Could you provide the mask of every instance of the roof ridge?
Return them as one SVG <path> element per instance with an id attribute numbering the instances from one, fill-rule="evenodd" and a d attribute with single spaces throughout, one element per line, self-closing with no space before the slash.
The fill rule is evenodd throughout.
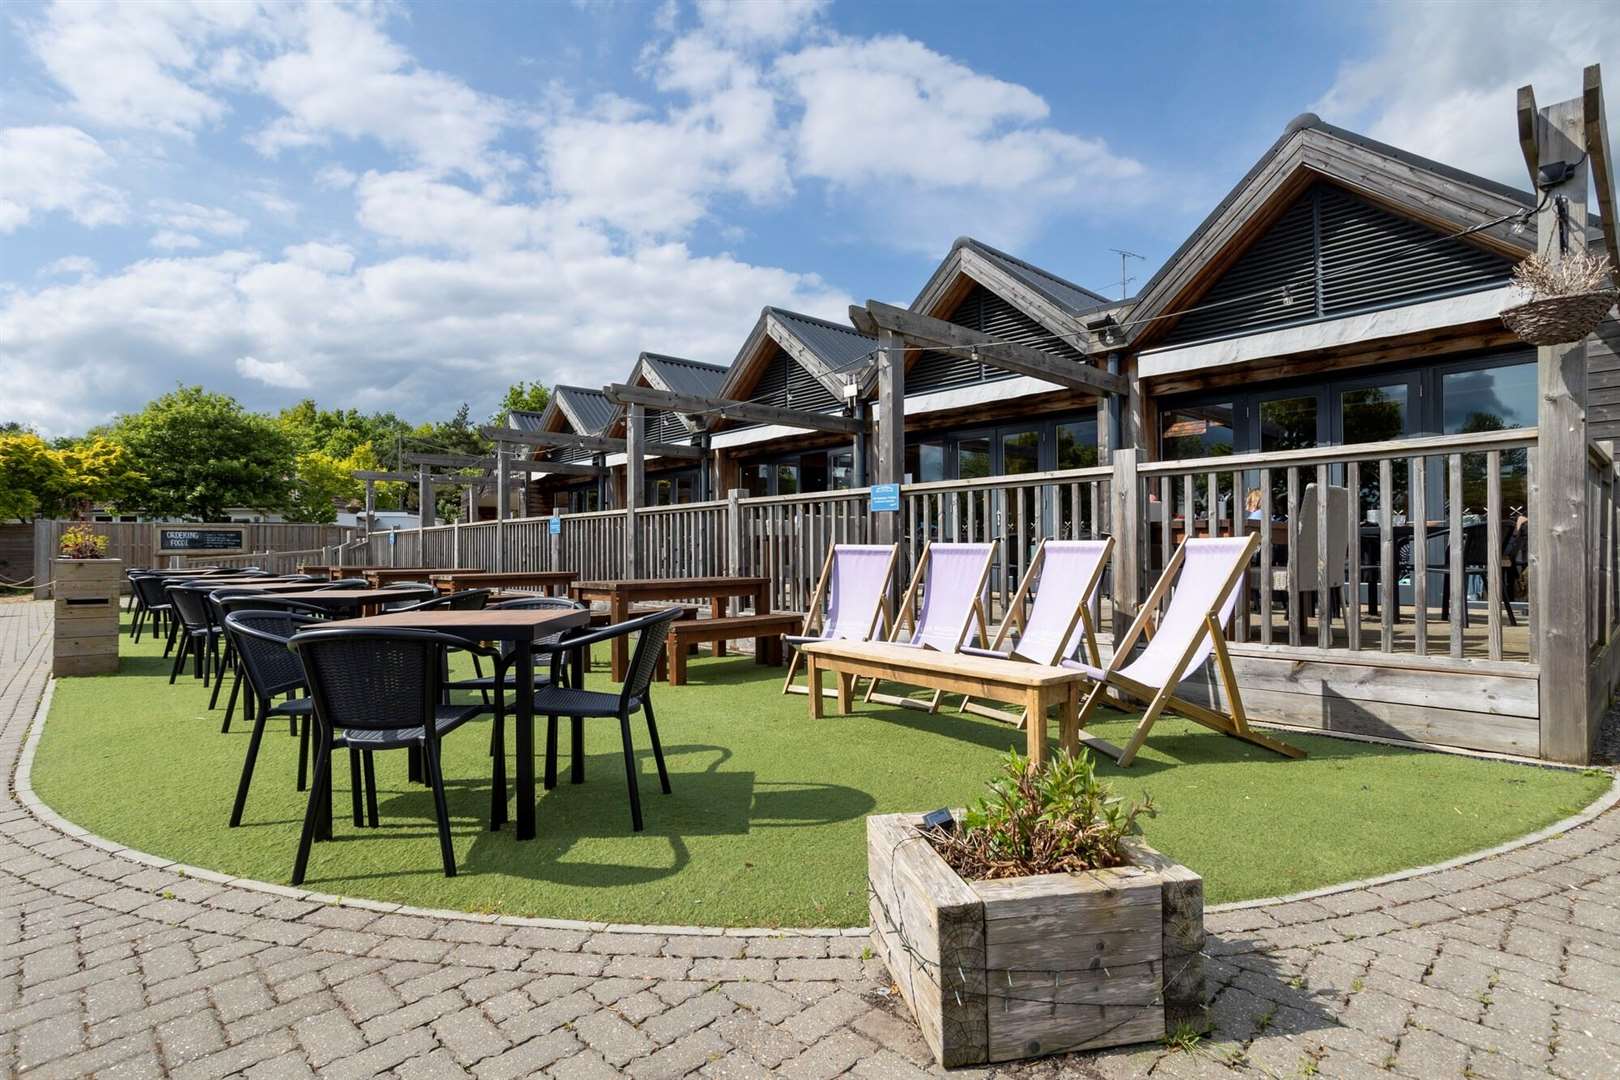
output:
<path id="1" fill-rule="evenodd" d="M 781 316 L 843 332 L 868 340 L 875 340 L 850 325 L 837 323 L 823 318 L 774 306 L 767 306 L 767 311 Z"/>
<path id="2" fill-rule="evenodd" d="M 1008 261 L 1036 274 L 1091 297 L 1100 302 L 1111 302 L 1110 298 L 1019 257 L 985 243 L 973 237 L 964 235 L 958 238 L 952 247 L 972 246 L 994 257 Z"/>
<path id="3" fill-rule="evenodd" d="M 722 365 L 666 354 L 647 351 L 643 351 L 641 356 L 653 361 L 674 363 L 714 370 L 722 372 L 728 370 L 728 365 Z"/>

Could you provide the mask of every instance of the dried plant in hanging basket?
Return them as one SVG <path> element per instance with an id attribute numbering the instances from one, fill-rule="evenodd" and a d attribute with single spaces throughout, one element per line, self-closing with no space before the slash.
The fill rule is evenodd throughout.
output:
<path id="1" fill-rule="evenodd" d="M 1579 341 L 1592 332 L 1613 308 L 1620 293 L 1607 284 L 1611 269 L 1607 258 L 1577 253 L 1568 255 L 1553 264 L 1538 254 L 1522 261 L 1513 271 L 1513 286 L 1530 296 L 1528 300 L 1505 309 L 1500 313 L 1504 322 L 1521 340 L 1538 345 L 1554 345 Z"/>

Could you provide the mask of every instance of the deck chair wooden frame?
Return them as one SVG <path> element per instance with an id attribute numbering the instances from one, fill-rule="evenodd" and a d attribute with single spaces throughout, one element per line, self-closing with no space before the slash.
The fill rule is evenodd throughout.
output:
<path id="1" fill-rule="evenodd" d="M 1102 667 L 1090 605 L 1111 561 L 1115 540 L 1110 536 L 1103 538 L 1104 546 L 1102 554 L 1082 590 L 1078 608 L 1059 640 L 1066 644 L 1072 639 L 1077 624 L 1083 628 L 1082 639 L 1093 667 Z M 1036 579 L 1043 568 L 1049 538 L 1042 537 L 1011 601 L 1007 614 L 998 629 L 989 651 L 1000 652 L 1012 629 L 1016 626 L 1022 638 L 1027 619 L 1026 602 Z M 1004 721 L 1011 719 L 1008 712 L 975 702 L 968 694 L 964 696 L 959 710 Z M 1029 719 L 1027 709 L 1019 714 L 1015 725 L 1022 729 Z M 1057 664 L 1063 657 L 1055 656 L 1047 660 L 1034 662 Z M 1026 659 L 1008 652 L 1006 658 L 1014 660 Z"/>
<path id="2" fill-rule="evenodd" d="M 808 636 L 824 628 L 825 615 L 823 604 L 830 586 L 836 551 L 840 545 L 834 544 L 829 546 L 817 584 L 810 599 L 801 632 L 801 636 Z M 889 607 L 891 602 L 889 590 L 899 551 L 899 544 L 890 545 L 890 556 L 883 575 L 884 585 L 864 640 L 870 640 L 877 632 L 887 637 L 890 631 Z M 802 658 L 799 650 L 794 648 L 783 686 L 783 694 L 808 694 L 810 689 L 794 686 L 794 679 Z M 836 690 L 828 689 L 823 692 L 828 697 L 836 696 Z"/>
<path id="3" fill-rule="evenodd" d="M 1237 558 L 1213 604 L 1188 641 L 1180 659 L 1161 686 L 1150 686 L 1118 673 L 1130 660 L 1131 652 L 1178 575 L 1185 558 L 1186 539 L 1179 546 L 1124 637 L 1118 642 L 1108 665 L 1088 695 L 1077 719 L 1080 742 L 1128 767 L 1132 763 L 1160 714 L 1167 708 L 1194 722 L 1290 758 L 1304 758 L 1304 750 L 1251 730 L 1222 629 L 1220 612 L 1229 593 L 1242 582 L 1261 536 L 1251 532 L 1241 558 Z M 1085 726 L 1110 689 L 1148 706 L 1127 744 L 1122 748 L 1100 738 L 1085 734 Z M 1210 635 L 1212 655 L 1228 707 L 1228 714 L 1185 699 L 1175 693 L 1205 635 Z"/>
<path id="4" fill-rule="evenodd" d="M 1001 540 L 997 538 L 989 542 L 989 548 L 974 587 L 971 613 L 961 629 L 950 652 L 958 652 L 977 622 L 980 640 L 989 640 L 988 619 L 984 606 L 984 591 Z M 917 600 L 931 562 L 934 541 L 927 541 L 892 625 L 889 641 L 899 643 L 903 628 L 915 629 Z M 910 708 L 923 709 L 931 714 L 936 713 L 943 694 L 942 689 L 926 704 L 908 697 L 876 693 L 878 680 L 874 678 L 869 684 L 863 700 L 869 703 L 873 701 Z"/>

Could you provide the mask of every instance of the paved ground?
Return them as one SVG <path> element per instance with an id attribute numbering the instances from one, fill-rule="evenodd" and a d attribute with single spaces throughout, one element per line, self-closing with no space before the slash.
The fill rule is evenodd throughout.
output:
<path id="1" fill-rule="evenodd" d="M 320 904 L 174 872 L 75 836 L 72 827 L 31 813 L 9 783 L 0 808 L 0 1061 L 16 1076 L 355 1077 L 678 1076 L 907 1077 L 931 1070 L 919 1037 L 855 937 L 831 935 L 694 935 L 520 926 Z M 1620 809 L 1560 836 L 1487 860 L 1363 891 L 1211 915 L 1208 954 L 1217 1029 L 1189 1051 L 1159 1046 L 1044 1061 L 995 1075 L 1088 1078 L 1222 1076 L 1426 1077 L 1620 1076 Z M 0 769 L 12 777 L 48 668 L 47 605 L 0 605 Z"/>

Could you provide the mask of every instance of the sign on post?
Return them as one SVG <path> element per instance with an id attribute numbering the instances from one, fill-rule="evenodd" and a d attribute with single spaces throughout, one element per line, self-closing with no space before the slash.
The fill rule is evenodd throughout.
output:
<path id="1" fill-rule="evenodd" d="M 158 527 L 158 554 L 229 553 L 241 553 L 246 551 L 244 528 Z"/>
<path id="2" fill-rule="evenodd" d="M 561 531 L 561 521 L 560 517 L 553 516 L 548 519 L 548 531 L 551 536 L 560 535 Z"/>
<path id="3" fill-rule="evenodd" d="M 875 512 L 898 512 L 900 508 L 900 485 L 896 483 L 874 484 L 870 492 L 870 511 Z"/>

